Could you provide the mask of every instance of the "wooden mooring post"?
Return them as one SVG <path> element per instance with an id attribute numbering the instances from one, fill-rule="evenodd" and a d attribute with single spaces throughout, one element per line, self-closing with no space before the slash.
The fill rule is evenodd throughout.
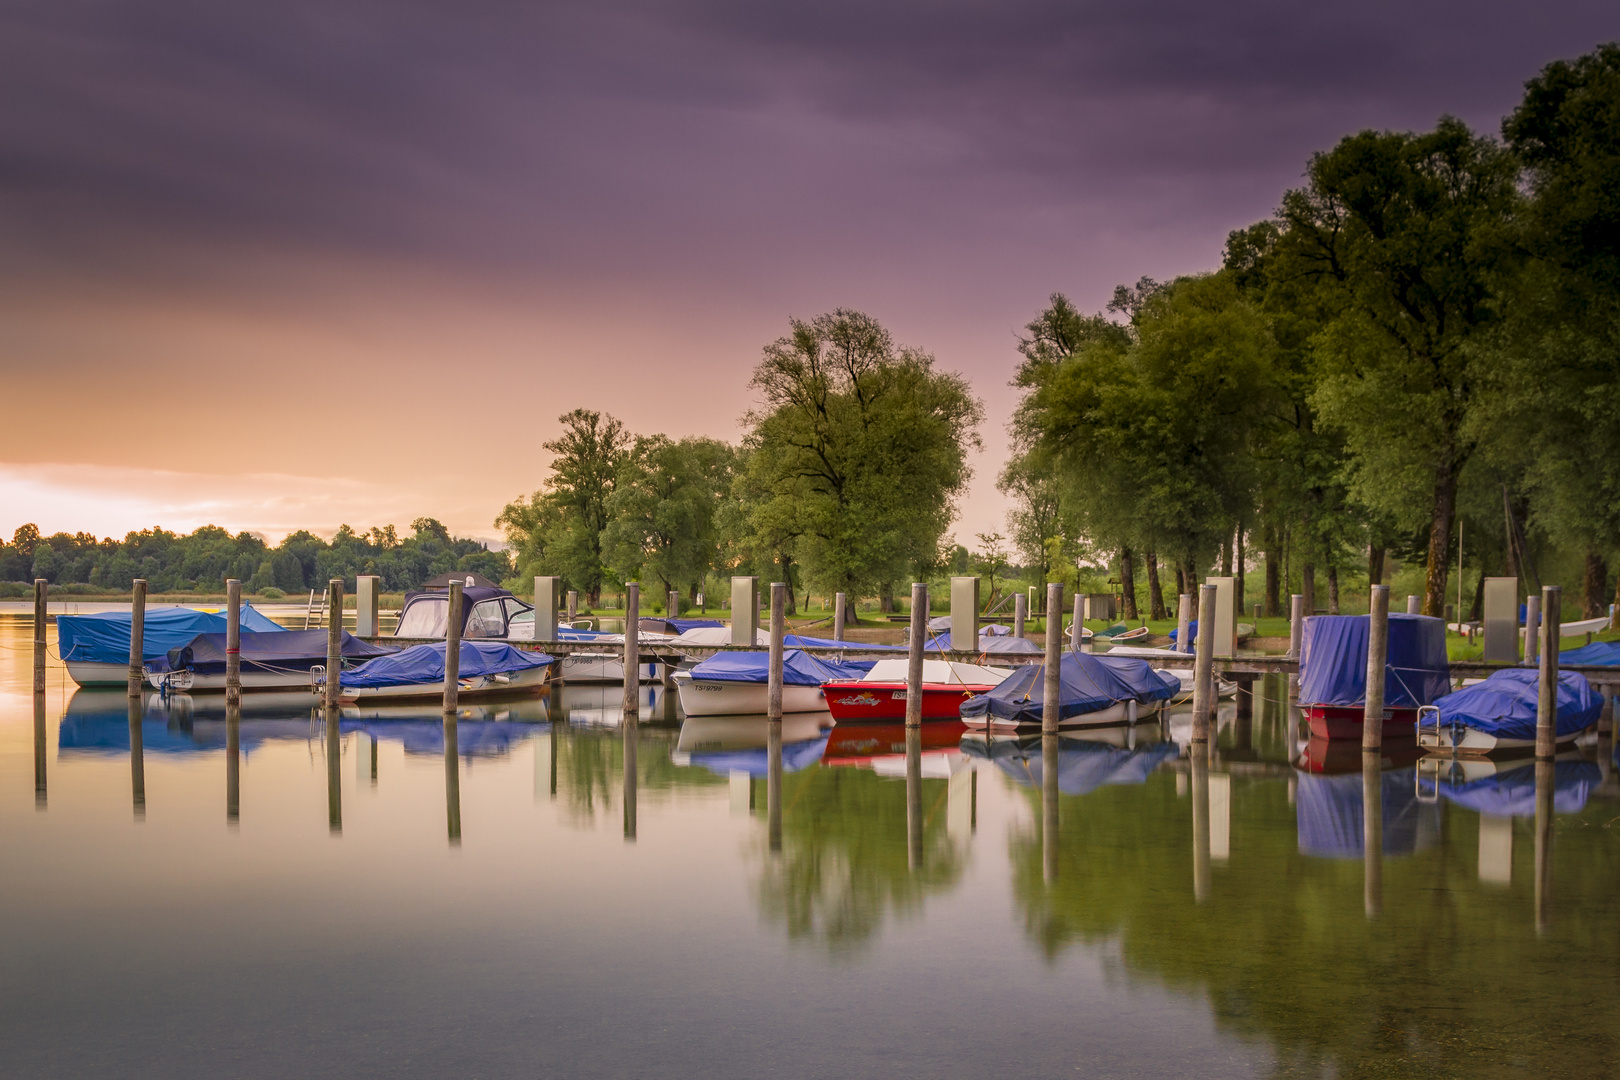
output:
<path id="1" fill-rule="evenodd" d="M 680 592 L 675 589 L 668 590 L 666 605 L 666 619 L 673 619 L 679 617 L 680 612 L 679 603 Z"/>
<path id="2" fill-rule="evenodd" d="M 1538 702 L 1535 755 L 1539 761 L 1552 761 L 1556 751 L 1556 728 L 1561 609 L 1561 586 L 1549 586 L 1542 587 L 1541 598 L 1542 604 Z"/>
<path id="3" fill-rule="evenodd" d="M 227 579 L 226 584 L 226 646 L 225 699 L 227 708 L 234 704 L 239 705 L 241 700 L 240 656 L 240 624 L 241 582 L 237 579 Z"/>
<path id="4" fill-rule="evenodd" d="M 833 639 L 837 641 L 845 641 L 845 625 L 847 618 L 847 594 L 843 592 L 836 592 L 834 600 Z"/>
<path id="5" fill-rule="evenodd" d="M 1192 742 L 1206 744 L 1210 741 L 1216 702 L 1213 656 L 1215 635 L 1211 632 L 1201 632 L 1196 636 L 1195 651 L 1193 721 Z M 1199 622 L 1200 630 L 1212 624 L 1219 589 L 1214 585 L 1200 585 Z"/>
<path id="6" fill-rule="evenodd" d="M 1190 641 L 1192 615 L 1193 609 L 1193 597 L 1189 594 L 1183 593 L 1178 596 L 1177 633 L 1176 651 L 1184 653 L 1193 653 L 1193 647 Z"/>
<path id="7" fill-rule="evenodd" d="M 1061 627 L 1053 627 L 1050 619 L 1045 644 L 1044 660 L 1042 730 L 1043 734 L 1057 734 L 1060 722 Z M 1054 613 L 1062 613 L 1062 584 L 1058 582 L 1048 583 L 1047 600 L 1047 611 Z"/>
<path id="8" fill-rule="evenodd" d="M 444 713 L 453 716 L 459 706 L 459 669 L 461 626 L 461 616 L 463 604 L 464 582 L 453 580 L 448 584 L 448 597 L 446 630 L 445 671 L 442 695 L 442 709 Z"/>
<path id="9" fill-rule="evenodd" d="M 1071 651 L 1078 652 L 1082 651 L 1083 635 L 1083 628 L 1086 600 L 1085 596 L 1077 591 L 1073 599 L 1073 607 L 1070 630 L 1071 638 L 1070 646 Z"/>
<path id="10" fill-rule="evenodd" d="M 131 631 L 127 692 L 132 697 L 139 697 L 144 679 L 144 617 L 148 582 L 144 579 L 135 579 L 132 584 Z"/>
<path id="11" fill-rule="evenodd" d="M 625 588 L 625 615 L 624 626 L 622 711 L 625 717 L 639 717 L 640 660 L 639 653 L 639 614 L 640 592 L 638 582 L 627 582 Z"/>
<path id="12" fill-rule="evenodd" d="M 33 658 L 33 691 L 36 695 L 46 693 L 46 662 L 48 653 L 47 638 L 48 592 L 49 582 L 43 578 L 36 578 L 34 582 Z"/>
<path id="13" fill-rule="evenodd" d="M 1539 652 L 1539 640 L 1541 616 L 1541 595 L 1533 594 L 1527 597 L 1523 649 L 1524 663 L 1536 663 Z"/>
<path id="14" fill-rule="evenodd" d="M 770 609 L 768 667 L 768 693 L 767 704 L 768 720 L 780 723 L 783 713 L 783 670 L 785 650 L 785 621 L 786 583 L 775 582 L 770 585 Z"/>
<path id="15" fill-rule="evenodd" d="M 1364 750 L 1375 751 L 1381 748 L 1388 646 L 1389 586 L 1379 584 L 1371 587 L 1368 643 L 1363 720 L 1362 745 Z"/>
<path id="16" fill-rule="evenodd" d="M 338 704 L 342 667 L 342 622 L 344 583 L 342 578 L 334 578 L 329 581 L 329 596 L 327 658 L 324 701 L 327 709 L 335 709 Z"/>
<path id="17" fill-rule="evenodd" d="M 1028 600 L 1025 593 L 1015 594 L 1013 635 L 1018 638 L 1024 638 L 1026 634 L 1026 624 L 1028 616 Z"/>
<path id="18" fill-rule="evenodd" d="M 922 721 L 923 707 L 923 694 L 922 690 L 924 653 L 927 632 L 928 592 L 926 583 L 912 583 L 910 632 L 908 646 L 907 691 L 904 716 L 906 728 L 919 727 Z"/>

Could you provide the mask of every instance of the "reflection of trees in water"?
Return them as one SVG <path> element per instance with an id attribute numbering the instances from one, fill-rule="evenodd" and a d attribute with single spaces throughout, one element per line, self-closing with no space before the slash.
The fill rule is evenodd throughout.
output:
<path id="1" fill-rule="evenodd" d="M 1115 942 L 1127 976 L 1206 995 L 1223 1029 L 1269 1045 L 1278 1058 L 1278 1076 L 1611 1076 L 1620 1057 L 1620 985 L 1613 975 L 1620 935 L 1611 900 L 1620 878 L 1620 846 L 1603 826 L 1614 810 L 1600 803 L 1558 822 L 1553 930 L 1543 938 L 1535 934 L 1532 822 L 1516 820 L 1511 887 L 1479 882 L 1479 817 L 1447 806 L 1439 847 L 1383 860 L 1383 915 L 1370 922 L 1364 912 L 1362 860 L 1314 858 L 1299 854 L 1294 809 L 1281 782 L 1232 782 L 1230 861 L 1216 863 L 1211 894 L 1202 906 L 1193 899 L 1191 801 L 1175 795 L 1174 777 L 1159 773 L 1144 786 L 1100 789 L 1083 797 L 1062 797 L 1058 876 L 1050 885 L 1043 880 L 1041 837 L 1033 828 L 1012 838 L 1013 891 L 1031 940 L 1050 958 L 1077 943 Z M 1039 821 L 1039 793 L 1030 793 L 1035 820 Z"/>
<path id="2" fill-rule="evenodd" d="M 864 769 L 816 766 L 784 777 L 781 853 L 769 853 L 763 835 L 751 854 L 762 862 L 756 896 L 762 913 L 770 923 L 785 925 L 789 938 L 814 942 L 835 955 L 853 955 L 876 933 L 889 913 L 903 918 L 919 911 L 926 896 L 952 887 L 962 876 L 963 854 L 946 834 L 946 781 L 923 780 L 923 858 L 919 871 L 908 869 L 905 784 Z"/>
<path id="3" fill-rule="evenodd" d="M 559 730 L 557 748 L 558 796 L 565 803 L 567 820 L 576 825 L 592 825 L 603 812 L 616 821 L 622 812 L 624 747 L 622 732 L 618 729 L 564 727 Z M 674 732 L 664 729 L 643 727 L 638 731 L 636 763 L 638 800 L 644 802 L 684 789 L 724 785 L 727 781 L 705 769 L 676 766 L 670 756 L 675 743 Z M 550 734 L 537 737 L 550 739 Z"/>

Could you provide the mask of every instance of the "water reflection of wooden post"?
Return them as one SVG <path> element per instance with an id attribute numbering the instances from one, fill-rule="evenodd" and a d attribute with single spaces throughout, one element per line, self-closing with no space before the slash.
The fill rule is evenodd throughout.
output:
<path id="1" fill-rule="evenodd" d="M 770 588 L 770 622 L 768 656 L 767 713 L 769 721 L 778 722 L 782 720 L 783 675 L 785 635 L 785 622 L 786 584 L 782 582 L 773 582 Z"/>
<path id="2" fill-rule="evenodd" d="M 834 595 L 834 623 L 832 636 L 834 640 L 844 641 L 845 625 L 847 618 L 847 593 L 839 592 Z"/>
<path id="3" fill-rule="evenodd" d="M 1538 761 L 1550 761 L 1556 753 L 1556 725 L 1558 678 L 1560 646 L 1561 586 L 1542 586 L 1542 602 L 1538 706 L 1535 755 Z"/>
<path id="4" fill-rule="evenodd" d="M 338 703 L 342 666 L 342 638 L 343 578 L 334 578 L 329 581 L 329 597 L 327 659 L 324 702 L 327 709 L 335 709 Z"/>
<path id="5" fill-rule="evenodd" d="M 143 820 L 145 815 L 146 799 L 144 776 L 144 758 L 142 737 L 143 701 L 138 695 L 128 699 L 128 719 L 131 753 L 131 769 L 132 797 L 134 816 L 136 820 Z"/>
<path id="6" fill-rule="evenodd" d="M 35 796 L 37 809 L 45 809 L 47 805 L 47 760 L 46 737 L 46 700 L 44 694 L 34 694 L 33 699 Z"/>
<path id="7" fill-rule="evenodd" d="M 147 588 L 147 580 L 135 579 L 132 584 L 131 629 L 130 650 L 127 689 L 129 694 L 137 697 L 141 694 L 144 677 L 144 617 Z"/>
<path id="8" fill-rule="evenodd" d="M 1043 881 L 1049 885 L 1055 883 L 1058 877 L 1058 861 L 1060 830 L 1059 803 L 1059 749 L 1060 737 L 1054 729 L 1042 733 L 1042 831 Z"/>
<path id="9" fill-rule="evenodd" d="M 928 593 L 926 583 L 912 583 L 910 627 L 908 649 L 907 685 L 904 721 L 907 728 L 918 727 L 922 721 L 923 709 L 923 691 L 924 647 L 927 635 Z"/>
<path id="10" fill-rule="evenodd" d="M 239 822 L 240 769 L 240 703 L 227 701 L 226 710 L 226 817 L 229 825 L 234 826 Z"/>
<path id="11" fill-rule="evenodd" d="M 327 707 L 325 711 L 325 744 L 328 793 L 329 831 L 334 835 L 341 835 L 342 829 L 341 764 L 341 750 L 339 731 L 341 711 L 335 707 Z"/>
<path id="12" fill-rule="evenodd" d="M 1370 596 L 1369 630 L 1363 720 L 1362 745 L 1364 750 L 1376 750 L 1381 747 L 1384 710 L 1386 671 L 1388 651 L 1388 625 L 1389 587 L 1385 585 L 1372 585 Z"/>
<path id="13" fill-rule="evenodd" d="M 42 695 L 46 689 L 47 627 L 48 605 L 48 581 L 42 577 L 34 580 L 33 655 L 33 693 Z"/>
<path id="14" fill-rule="evenodd" d="M 782 727 L 780 720 L 767 720 L 767 822 L 769 850 L 774 853 L 782 851 L 782 788 L 783 784 Z M 750 779 L 750 799 L 752 799 L 752 783 Z"/>
<path id="15" fill-rule="evenodd" d="M 922 738 L 920 724 L 905 726 L 906 754 L 906 812 L 908 867 L 913 872 L 921 870 L 923 861 L 923 819 L 921 783 L 921 752 Z"/>
<path id="16" fill-rule="evenodd" d="M 637 837 L 638 772 L 637 754 L 639 730 L 639 717 L 634 713 L 626 713 L 622 724 L 623 790 L 623 834 L 626 842 L 634 842 Z"/>
<path id="17" fill-rule="evenodd" d="M 1194 742 L 1189 750 L 1193 817 L 1193 861 L 1195 901 L 1201 904 L 1208 899 L 1211 887 L 1211 852 L 1209 778 L 1209 744 Z"/>
<path id="18" fill-rule="evenodd" d="M 1555 762 L 1537 759 L 1535 766 L 1535 844 L 1534 848 L 1535 880 L 1534 900 L 1536 932 L 1543 935 L 1550 929 L 1552 920 L 1554 792 Z"/>
<path id="19" fill-rule="evenodd" d="M 1200 587 L 1200 601 L 1198 611 L 1200 632 L 1196 634 L 1192 739 L 1194 743 L 1207 743 L 1210 739 L 1216 701 L 1213 662 L 1214 639 L 1213 626 L 1218 587 L 1206 584 Z M 1212 628 L 1206 633 L 1204 627 Z"/>
<path id="20" fill-rule="evenodd" d="M 551 743 L 549 789 L 549 797 L 554 800 L 557 795 L 558 760 L 560 748 L 560 721 L 552 721 L 550 739 Z"/>
<path id="21" fill-rule="evenodd" d="M 226 648 L 225 697 L 227 708 L 233 703 L 239 704 L 241 697 L 240 664 L 240 620 L 241 582 L 237 579 L 227 579 L 226 584 Z"/>
<path id="22" fill-rule="evenodd" d="M 448 711 L 443 718 L 445 789 L 447 820 L 447 838 L 450 845 L 460 846 L 462 834 L 459 783 L 459 764 L 458 719 L 456 713 Z"/>
<path id="23" fill-rule="evenodd" d="M 624 646 L 622 662 L 624 671 L 623 680 L 622 712 L 626 719 L 639 716 L 639 582 L 627 582 L 625 588 Z"/>
<path id="24" fill-rule="evenodd" d="M 1191 594 L 1184 593 L 1179 595 L 1178 602 L 1176 651 L 1189 654 L 1193 651 L 1190 641 L 1192 613 L 1193 609 L 1193 598 Z"/>
<path id="25" fill-rule="evenodd" d="M 1045 644 L 1043 690 L 1042 734 L 1057 733 L 1061 717 L 1060 710 L 1061 632 L 1049 624 Z M 1062 584 L 1058 582 L 1048 583 L 1047 598 L 1047 608 L 1049 612 L 1062 612 Z"/>
<path id="26" fill-rule="evenodd" d="M 1383 813 L 1381 790 L 1381 750 L 1364 748 L 1362 767 L 1363 792 L 1364 898 L 1365 915 L 1369 919 L 1377 919 L 1382 913 Z M 1387 586 L 1375 586 L 1387 590 Z"/>

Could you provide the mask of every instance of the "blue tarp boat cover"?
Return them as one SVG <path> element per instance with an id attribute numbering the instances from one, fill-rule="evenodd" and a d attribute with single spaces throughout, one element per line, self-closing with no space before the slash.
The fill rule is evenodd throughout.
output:
<path id="1" fill-rule="evenodd" d="M 1027 638 L 981 634 L 977 640 L 976 649 L 983 654 L 1001 654 L 1038 655 L 1044 652 L 1043 648 Z M 948 631 L 931 636 L 925 646 L 925 651 L 950 651 L 953 647 L 951 635 Z M 896 649 L 903 649 L 903 646 L 892 646 Z"/>
<path id="2" fill-rule="evenodd" d="M 863 651 L 906 651 L 906 646 L 861 643 L 793 634 L 784 634 L 784 645 L 789 648 L 835 648 L 846 649 L 857 648 Z"/>
<path id="3" fill-rule="evenodd" d="M 1502 817 L 1533 817 L 1535 813 L 1535 764 L 1527 764 L 1513 770 L 1462 783 L 1455 783 L 1445 780 L 1419 782 L 1424 794 L 1436 794 L 1459 806 L 1482 813 Z M 1602 782 L 1602 771 L 1594 762 L 1584 761 L 1557 761 L 1554 766 L 1553 809 L 1558 813 L 1578 813 L 1584 808 L 1591 794 Z"/>
<path id="4" fill-rule="evenodd" d="M 1134 700 L 1144 704 L 1171 699 L 1180 689 L 1179 681 L 1165 678 L 1153 671 L 1146 661 L 1137 658 L 1066 652 L 1060 662 L 1060 719 L 1103 709 L 1118 702 Z M 989 693 L 969 699 L 961 707 L 962 718 L 986 716 L 1023 723 L 1038 723 L 1042 720 L 1046 664 L 1023 665 Z"/>
<path id="5" fill-rule="evenodd" d="M 63 660 L 128 664 L 132 617 L 128 611 L 81 615 L 64 615 L 57 618 L 60 652 Z M 227 630 L 225 613 L 204 611 L 188 608 L 147 609 L 143 622 L 143 659 L 148 661 L 162 658 L 172 649 L 185 645 L 200 633 L 223 633 Z M 244 632 L 283 633 L 287 631 L 249 605 L 242 605 L 240 613 L 240 627 Z"/>
<path id="6" fill-rule="evenodd" d="M 1369 626 L 1369 616 L 1312 616 L 1304 620 L 1299 700 L 1303 705 L 1364 706 Z M 1390 708 L 1412 708 L 1433 704 L 1450 690 L 1444 623 L 1438 618 L 1400 613 L 1388 616 L 1388 652 L 1385 681 L 1385 705 Z"/>
<path id="7" fill-rule="evenodd" d="M 746 772 L 751 778 L 767 777 L 768 749 L 763 747 L 723 751 L 693 753 L 688 756 L 691 766 L 701 767 L 722 776 L 727 776 L 734 771 Z M 783 744 L 782 750 L 783 771 L 788 773 L 800 771 L 818 763 L 823 756 L 830 733 L 825 733 L 815 739 Z"/>
<path id="8" fill-rule="evenodd" d="M 1198 621 L 1194 619 L 1189 621 L 1189 626 L 1188 643 L 1187 648 L 1177 650 L 1184 652 L 1190 652 L 1196 644 Z M 1179 633 L 1179 628 L 1170 630 L 1169 637 L 1172 642 L 1177 642 Z"/>
<path id="9" fill-rule="evenodd" d="M 442 683 L 445 675 L 446 644 L 442 641 L 416 645 L 394 654 L 380 657 L 341 674 L 341 687 L 370 688 Z M 459 644 L 459 674 L 462 679 L 537 668 L 553 662 L 553 658 L 544 654 L 522 651 L 506 643 L 462 640 Z"/>
<path id="10" fill-rule="evenodd" d="M 692 678 L 708 681 L 756 683 L 767 683 L 769 676 L 769 652 L 720 652 L 691 669 Z M 817 657 L 797 649 L 785 649 L 783 656 L 783 685 L 818 686 L 827 681 L 861 678 L 865 672 L 862 668 Z"/>
<path id="11" fill-rule="evenodd" d="M 1620 665 L 1620 642 L 1593 642 L 1592 644 L 1576 649 L 1561 652 L 1559 659 L 1561 664 L 1578 665 Z"/>
<path id="12" fill-rule="evenodd" d="M 1442 728 L 1467 727 L 1501 738 L 1534 741 L 1538 709 L 1539 673 L 1533 669 L 1515 668 L 1496 672 L 1483 682 L 1468 686 L 1437 701 Z M 1595 723 L 1602 708 L 1602 698 L 1579 672 L 1559 672 L 1555 733 L 1560 737 L 1574 735 Z"/>
<path id="13" fill-rule="evenodd" d="M 1060 792 L 1069 795 L 1085 795 L 1104 785 L 1131 785 L 1145 783 L 1148 776 L 1164 761 L 1177 758 L 1180 748 L 1173 742 L 1164 742 L 1128 749 L 1092 741 L 1064 737 L 1059 740 L 1059 762 L 1058 783 Z M 992 740 L 987 747 L 983 739 L 967 738 L 960 744 L 966 757 L 992 760 L 1000 770 L 1021 786 L 1039 788 L 1042 782 L 1043 766 L 1040 740 Z"/>
<path id="14" fill-rule="evenodd" d="M 1322 775 L 1299 771 L 1296 795 L 1296 819 L 1299 851 L 1306 855 L 1331 858 L 1359 858 L 1364 854 L 1363 776 L 1359 771 L 1337 775 Z M 1383 771 L 1380 780 L 1383 826 L 1383 852 L 1387 855 L 1408 854 L 1418 849 L 1425 809 L 1415 793 L 1416 768 Z M 1437 835 L 1437 829 L 1422 831 L 1424 837 Z"/>
<path id="15" fill-rule="evenodd" d="M 243 667 L 270 670 L 324 663 L 327 655 L 327 629 L 262 633 L 245 631 L 240 634 L 239 658 Z M 226 662 L 226 633 L 205 633 L 196 635 L 184 646 L 170 650 L 164 659 L 151 665 L 155 670 L 190 670 L 200 673 L 224 671 Z M 395 651 L 393 647 L 369 644 L 345 631 L 340 634 L 343 657 L 356 660 L 384 656 Z"/>
<path id="16" fill-rule="evenodd" d="M 702 618 L 668 618 L 663 620 L 671 625 L 678 634 L 690 629 L 704 627 L 722 627 L 726 625 L 723 621 Z"/>
<path id="17" fill-rule="evenodd" d="M 360 731 L 379 742 L 401 742 L 407 754 L 443 755 L 445 748 L 443 719 L 429 720 L 345 720 L 340 721 L 340 732 Z M 514 744 L 550 730 L 549 725 L 507 721 L 481 721 L 462 719 L 456 724 L 458 756 L 463 758 L 501 756 Z"/>

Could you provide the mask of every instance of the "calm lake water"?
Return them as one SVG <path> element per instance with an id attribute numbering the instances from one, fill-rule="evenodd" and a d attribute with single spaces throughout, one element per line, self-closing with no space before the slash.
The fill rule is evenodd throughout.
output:
<path id="1" fill-rule="evenodd" d="M 1476 778 L 1422 773 L 1395 747 L 1381 775 L 1363 775 L 1359 750 L 1315 773 L 1291 765 L 1299 749 L 1277 684 L 1241 724 L 1229 704 L 1208 774 L 1180 747 L 1185 717 L 1101 742 L 1059 741 L 1056 795 L 1043 804 L 1042 741 L 963 741 L 949 728 L 925 732 L 909 820 L 904 731 L 793 717 L 784 727 L 779 829 L 770 822 L 764 722 L 682 723 L 656 690 L 636 726 L 619 724 L 619 688 L 567 688 L 548 701 L 463 709 L 450 750 L 435 706 L 411 714 L 344 711 L 334 732 L 303 696 L 248 697 L 234 741 L 218 700 L 147 696 L 140 709 L 138 755 L 123 692 L 79 692 L 54 660 L 42 711 L 30 695 L 29 621 L 0 618 L 0 1039 L 6 1076 L 1165 1077 L 1600 1077 L 1620 1075 L 1620 807 L 1607 742 L 1557 765 L 1552 820 L 1538 844 L 1533 765 Z M 1362 791 L 1378 790 L 1383 842 L 1366 858 Z M 1552 852 L 1538 883 L 1537 847 Z"/>

